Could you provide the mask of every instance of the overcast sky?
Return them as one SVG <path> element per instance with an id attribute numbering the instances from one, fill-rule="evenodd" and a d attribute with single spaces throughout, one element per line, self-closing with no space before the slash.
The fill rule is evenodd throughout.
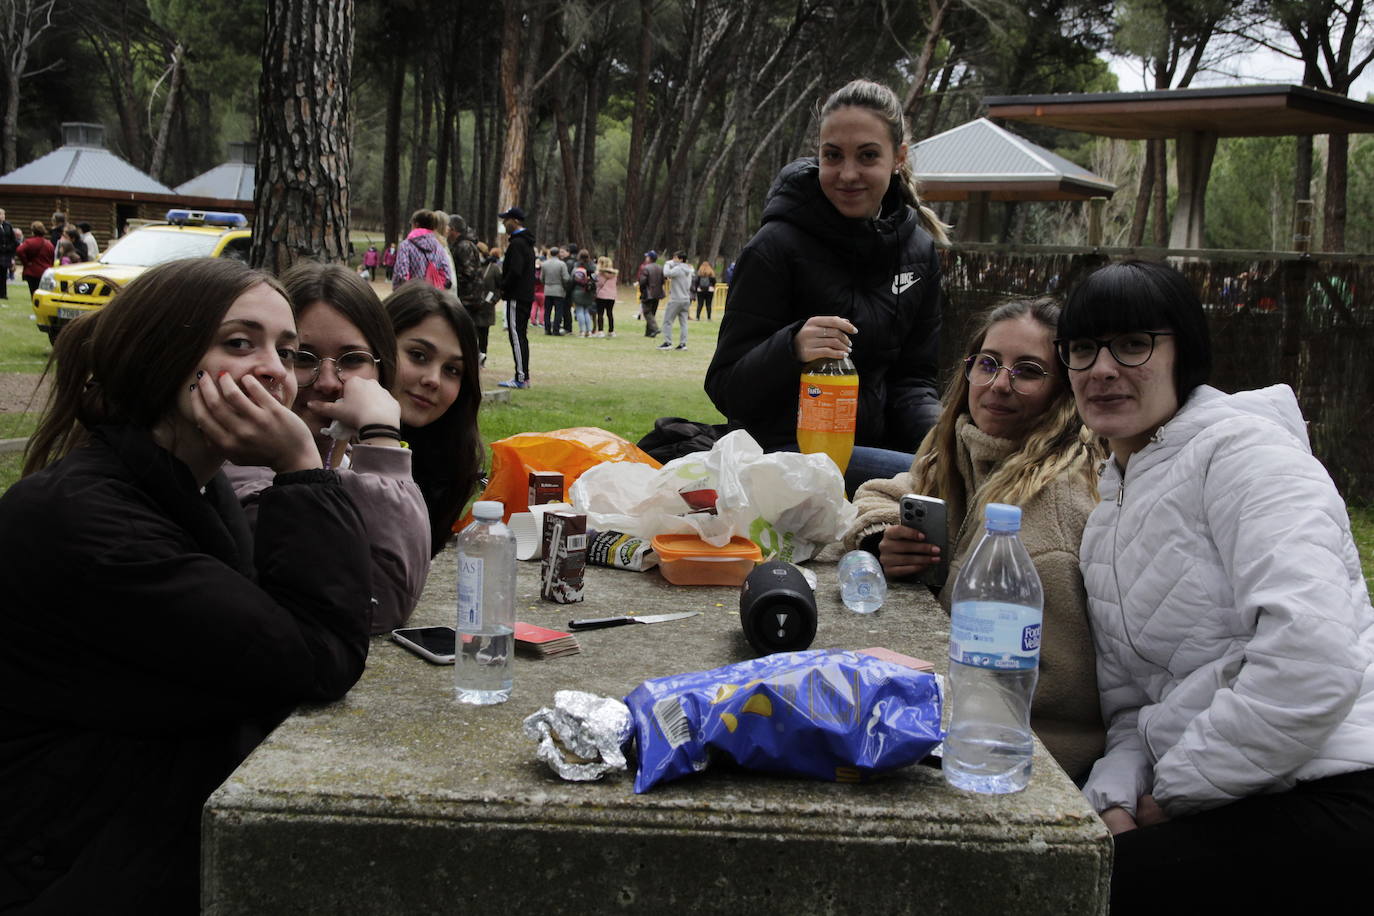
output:
<path id="1" fill-rule="evenodd" d="M 1264 48 L 1246 54 L 1230 56 L 1223 65 L 1227 73 L 1202 72 L 1192 81 L 1191 87 L 1222 85 L 1248 85 L 1268 83 L 1301 84 L 1302 64 Z M 1121 91 L 1132 91 L 1146 88 L 1139 60 L 1123 58 L 1109 58 L 1111 69 L 1117 75 Z M 1357 101 L 1365 101 L 1367 96 L 1374 93 L 1374 65 L 1371 65 L 1353 86 L 1349 96 Z"/>

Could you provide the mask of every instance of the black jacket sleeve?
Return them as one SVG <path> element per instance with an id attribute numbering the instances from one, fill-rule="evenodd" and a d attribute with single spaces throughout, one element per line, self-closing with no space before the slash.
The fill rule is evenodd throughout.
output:
<path id="1" fill-rule="evenodd" d="M 48 680 L 47 690 L 27 692 L 26 713 L 36 719 L 150 735 L 182 735 L 197 728 L 241 720 L 307 700 L 333 700 L 345 694 L 362 673 L 367 655 L 371 589 L 366 530 L 358 511 L 332 472 L 308 471 L 282 475 L 261 499 L 255 549 L 256 578 L 196 545 L 186 530 L 126 481 L 110 480 L 85 493 L 81 506 L 47 508 L 62 536 L 48 562 L 53 570 L 80 570 L 80 575 L 16 598 L 30 604 L 35 616 L 10 620 L 27 633 L 20 667 L 0 674 L 0 689 Z"/>
<path id="2" fill-rule="evenodd" d="M 792 301 L 791 275 L 764 246 L 752 245 L 742 252 L 729 290 L 716 350 L 705 377 L 705 388 L 711 400 L 732 425 L 747 429 L 765 448 L 778 446 L 779 411 L 794 428 L 798 379 L 801 368 L 793 350 L 793 339 L 805 320 L 789 314 L 786 305 Z M 775 433 L 770 436 L 766 430 L 770 425 Z"/>

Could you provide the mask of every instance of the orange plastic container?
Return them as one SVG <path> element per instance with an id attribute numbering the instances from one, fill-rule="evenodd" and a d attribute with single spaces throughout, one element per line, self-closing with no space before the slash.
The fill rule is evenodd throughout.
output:
<path id="1" fill-rule="evenodd" d="M 694 535 L 669 534 L 656 536 L 652 540 L 652 545 L 659 558 L 659 567 L 665 579 L 674 584 L 683 585 L 711 585 L 740 586 L 761 559 L 761 552 L 758 546 L 747 538 L 735 536 L 723 547 L 714 547 Z"/>

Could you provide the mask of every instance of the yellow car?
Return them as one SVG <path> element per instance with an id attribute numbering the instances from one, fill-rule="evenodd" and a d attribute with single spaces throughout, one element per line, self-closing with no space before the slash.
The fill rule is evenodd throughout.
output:
<path id="1" fill-rule="evenodd" d="M 36 314 L 38 328 L 54 340 L 63 325 L 71 320 L 105 305 L 117 291 L 149 267 L 171 260 L 201 257 L 226 257 L 247 260 L 252 237 L 246 219 L 242 214 L 178 210 L 170 210 L 165 221 L 146 224 L 130 231 L 112 244 L 97 261 L 55 266 L 44 273 L 33 296 L 32 306 Z"/>

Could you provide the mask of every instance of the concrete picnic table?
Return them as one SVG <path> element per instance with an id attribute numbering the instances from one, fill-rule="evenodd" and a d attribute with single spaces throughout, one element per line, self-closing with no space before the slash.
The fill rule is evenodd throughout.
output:
<path id="1" fill-rule="evenodd" d="M 719 768 L 635 795 L 629 775 L 592 783 L 565 783 L 538 761 L 520 722 L 565 687 L 622 697 L 647 678 L 714 667 L 752 657 L 738 623 L 738 588 L 672 586 L 658 574 L 588 568 L 585 602 L 562 606 L 538 599 L 538 563 L 520 563 L 517 612 L 522 621 L 563 629 L 572 618 L 695 610 L 701 614 L 681 621 L 580 632 L 581 654 L 541 661 L 517 657 L 512 698 L 498 707 L 469 707 L 453 702 L 453 668 L 429 665 L 384 637 L 374 638 L 366 674 L 342 702 L 298 709 L 208 800 L 202 820 L 202 907 L 209 914 L 280 912 L 411 913 L 489 909 L 495 912 L 886 913 L 1106 913 L 1112 841 L 1103 825 L 1037 739 L 1030 788 L 1009 796 L 977 796 L 948 788 L 937 768 L 915 765 L 858 785 L 772 777 Z M 924 587 L 896 583 L 876 616 L 853 615 L 839 603 L 834 562 L 815 562 L 820 623 L 814 648 L 886 647 L 946 666 L 947 618 Z M 438 556 L 412 625 L 454 624 L 456 550 Z"/>

